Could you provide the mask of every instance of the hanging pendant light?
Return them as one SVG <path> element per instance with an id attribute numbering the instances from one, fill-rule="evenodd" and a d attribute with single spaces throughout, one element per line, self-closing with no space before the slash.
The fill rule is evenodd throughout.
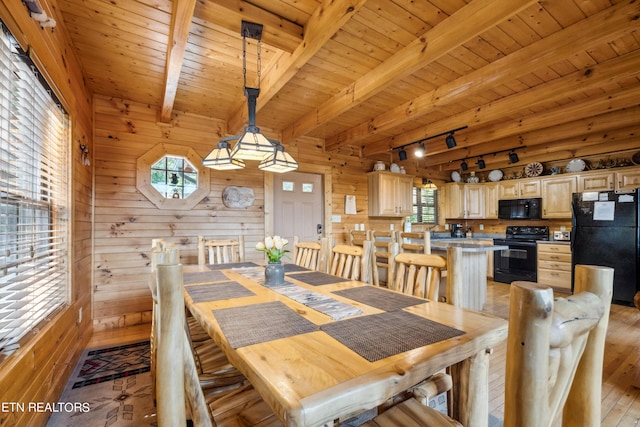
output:
<path id="1" fill-rule="evenodd" d="M 279 173 L 283 173 L 295 170 L 298 168 L 298 163 L 293 158 L 293 157 L 284 151 L 284 147 L 276 141 L 274 141 L 275 145 L 275 152 L 266 156 L 265 157 L 258 166 L 260 170 Z"/>
<path id="2" fill-rule="evenodd" d="M 243 64 L 244 94 L 247 99 L 248 113 L 248 123 L 242 135 L 223 138 L 218 145 L 203 161 L 203 165 L 215 169 L 226 170 L 244 167 L 244 160 L 261 160 L 259 168 L 266 171 L 277 172 L 285 172 L 297 169 L 299 164 L 285 151 L 280 142 L 266 138 L 256 125 L 256 109 L 257 101 L 260 91 L 261 39 L 263 25 L 242 21 L 241 31 L 243 46 Z M 247 87 L 246 66 L 246 38 L 257 39 L 257 72 L 258 88 Z M 229 141 L 238 140 L 233 148 L 229 153 Z"/>
<path id="3" fill-rule="evenodd" d="M 223 138 L 218 144 L 217 148 L 211 151 L 202 162 L 203 166 L 220 170 L 230 170 L 244 168 L 245 164 L 243 160 L 233 158 L 230 153 L 228 139 L 232 139 L 236 137 L 231 137 L 229 138 Z"/>

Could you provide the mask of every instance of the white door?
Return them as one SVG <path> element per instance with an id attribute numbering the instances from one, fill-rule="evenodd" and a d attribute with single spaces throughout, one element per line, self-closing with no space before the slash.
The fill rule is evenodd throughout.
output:
<path id="1" fill-rule="evenodd" d="M 322 175 L 297 172 L 290 172 L 283 174 L 275 174 L 274 179 L 274 234 L 282 236 L 292 242 L 294 236 L 298 236 L 300 241 L 318 241 L 323 235 L 322 225 L 324 221 L 323 212 L 324 214 L 323 200 Z"/>

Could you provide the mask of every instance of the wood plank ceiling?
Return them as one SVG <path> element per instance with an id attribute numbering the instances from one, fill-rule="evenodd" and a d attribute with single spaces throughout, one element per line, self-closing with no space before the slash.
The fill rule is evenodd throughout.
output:
<path id="1" fill-rule="evenodd" d="M 60 13 L 94 93 L 157 105 L 162 121 L 169 121 L 174 109 L 227 120 L 229 134 L 238 133 L 246 123 L 247 109 L 243 93 L 241 19 L 263 24 L 261 93 L 258 99 L 257 126 L 279 133 L 283 144 L 303 135 L 324 139 L 326 150 L 357 154 L 376 159 L 397 159 L 397 148 L 463 126 L 469 127 L 456 133 L 457 147 L 448 150 L 442 136 L 425 141 L 426 154 L 418 166 L 447 176 L 465 157 L 473 170 L 478 156 L 484 155 L 488 170 L 508 166 L 507 153 L 490 154 L 516 147 L 522 164 L 531 161 L 545 162 L 640 149 L 640 30 L 640 2 L 631 0 L 496 1 L 492 0 L 213 0 L 59 0 Z M 247 54 L 247 76 L 254 83 L 257 62 L 255 46 L 250 39 Z M 410 157 L 415 144 L 406 149 Z M 212 136 L 212 147 L 219 136 Z"/>

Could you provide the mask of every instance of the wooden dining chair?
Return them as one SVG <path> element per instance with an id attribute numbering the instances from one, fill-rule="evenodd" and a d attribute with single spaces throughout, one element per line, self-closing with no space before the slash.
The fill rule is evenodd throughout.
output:
<path id="1" fill-rule="evenodd" d="M 428 231 L 422 232 L 398 232 L 397 235 L 398 235 L 397 239 L 399 247 L 399 253 L 416 253 L 431 254 L 431 250 L 430 235 Z"/>
<path id="2" fill-rule="evenodd" d="M 195 426 L 211 427 L 238 426 L 249 426 L 274 427 L 283 425 L 249 383 L 245 382 L 242 386 L 223 394 L 208 399 L 203 390 L 201 378 L 197 371 L 184 326 L 184 302 L 182 266 L 178 264 L 158 264 L 156 275 L 159 311 L 159 325 L 156 379 L 157 389 L 157 418 L 159 427 L 185 426 L 187 418 L 191 418 Z"/>
<path id="3" fill-rule="evenodd" d="M 392 289 L 407 294 L 429 299 L 434 301 L 438 301 L 439 291 L 441 276 L 441 271 L 447 267 L 447 260 L 439 255 L 407 253 L 400 253 L 394 257 L 396 271 L 395 278 Z"/>
<path id="4" fill-rule="evenodd" d="M 371 230 L 359 230 L 351 229 L 348 233 L 348 244 L 352 246 L 363 246 L 364 241 L 371 240 Z"/>
<path id="5" fill-rule="evenodd" d="M 504 427 L 548 427 L 555 424 L 556 419 L 563 411 L 562 426 L 600 427 L 601 417 L 601 396 L 604 347 L 613 290 L 613 269 L 607 267 L 576 265 L 575 270 L 574 296 L 554 299 L 552 288 L 532 282 L 512 282 L 510 289 L 509 329 L 507 343 Z M 415 399 L 411 398 L 380 414 L 364 426 L 406 427 L 468 425 L 468 414 L 453 413 L 462 425 L 431 408 L 419 404 Z"/>
<path id="6" fill-rule="evenodd" d="M 376 286 L 385 286 L 390 287 L 395 273 L 394 266 L 395 266 L 394 257 L 398 253 L 397 234 L 395 231 L 377 231 L 373 230 L 371 234 L 371 239 L 373 242 L 373 284 Z"/>
<path id="7" fill-rule="evenodd" d="M 245 258 L 245 247 L 244 236 L 240 235 L 237 239 L 206 239 L 202 236 L 198 236 L 198 265 L 204 265 L 208 264 L 211 265 L 236 262 L 244 262 Z"/>
<path id="8" fill-rule="evenodd" d="M 332 251 L 333 255 L 330 270 L 330 274 L 345 278 L 351 280 L 359 280 L 368 283 L 372 282 L 372 241 L 364 241 L 362 247 L 342 244 L 336 245 Z"/>
<path id="9" fill-rule="evenodd" d="M 294 263 L 300 266 L 314 270 L 318 270 L 320 259 L 321 246 L 320 242 L 315 242 L 311 241 L 305 242 L 300 242 L 298 236 L 294 236 L 293 243 L 294 252 L 293 255 Z"/>

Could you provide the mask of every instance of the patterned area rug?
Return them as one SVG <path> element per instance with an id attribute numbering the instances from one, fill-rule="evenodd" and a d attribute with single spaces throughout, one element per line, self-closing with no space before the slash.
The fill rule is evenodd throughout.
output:
<path id="1" fill-rule="evenodd" d="M 89 349 L 85 350 L 60 399 L 60 407 L 70 409 L 53 413 L 47 424 L 48 427 L 103 426 L 124 427 L 157 426 L 151 391 L 150 356 L 149 340 L 122 345 Z"/>

